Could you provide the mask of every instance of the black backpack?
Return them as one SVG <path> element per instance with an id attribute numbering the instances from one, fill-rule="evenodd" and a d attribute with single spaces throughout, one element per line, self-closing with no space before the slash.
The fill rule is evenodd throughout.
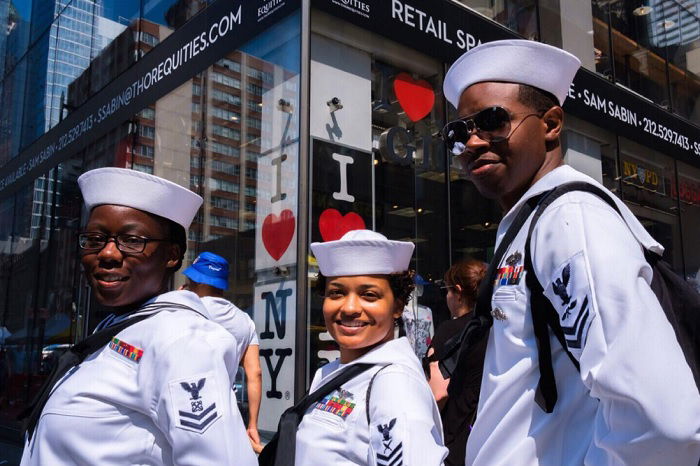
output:
<path id="1" fill-rule="evenodd" d="M 542 198 L 531 221 L 525 246 L 524 263 L 526 274 L 526 283 L 531 292 L 531 306 L 533 321 L 538 348 L 540 375 L 539 389 L 544 403 L 538 402 L 546 412 L 551 413 L 557 400 L 556 384 L 554 379 L 547 327 L 551 329 L 575 365 L 579 369 L 578 361 L 568 352 L 558 314 L 545 296 L 542 288 L 534 273 L 530 252 L 530 242 L 532 233 L 538 220 L 548 206 L 560 196 L 573 191 L 583 191 L 591 193 L 602 199 L 621 215 L 618 206 L 608 193 L 596 186 L 585 182 L 571 182 L 559 186 L 548 193 Z M 700 302 L 700 294 L 670 267 L 657 253 L 644 249 L 645 258 L 654 271 L 651 287 L 674 330 L 679 343 L 694 377 L 696 384 L 700 388 Z"/>

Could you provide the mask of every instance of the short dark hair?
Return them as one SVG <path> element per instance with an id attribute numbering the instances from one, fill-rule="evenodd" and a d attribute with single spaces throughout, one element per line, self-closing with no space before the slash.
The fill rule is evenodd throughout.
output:
<path id="1" fill-rule="evenodd" d="M 171 242 L 179 246 L 180 252 L 180 256 L 179 260 L 177 264 L 172 270 L 173 273 L 177 271 L 181 268 L 184 257 L 187 250 L 187 235 L 185 230 L 183 226 L 171 220 L 166 220 L 168 224 L 169 238 Z"/>
<path id="2" fill-rule="evenodd" d="M 527 106 L 537 112 L 543 114 L 551 108 L 560 105 L 557 98 L 552 94 L 548 92 L 532 86 L 524 84 L 519 84 L 518 99 L 522 104 Z"/>
<path id="3" fill-rule="evenodd" d="M 414 270 L 407 270 L 407 271 L 385 275 L 394 296 L 395 300 L 399 301 L 404 305 L 408 304 L 411 298 L 411 294 L 415 288 L 414 280 L 415 272 Z M 315 289 L 318 294 L 325 297 L 325 291 L 327 278 L 319 272 L 317 278 Z"/>

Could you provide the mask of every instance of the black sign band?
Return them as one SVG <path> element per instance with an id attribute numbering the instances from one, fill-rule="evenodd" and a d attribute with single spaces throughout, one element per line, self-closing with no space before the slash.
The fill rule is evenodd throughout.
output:
<path id="1" fill-rule="evenodd" d="M 168 37 L 140 60 L 18 155 L 0 168 L 0 200 L 10 196 L 24 185 L 75 154 L 142 109 L 168 93 L 231 51 L 237 49 L 260 32 L 268 28 L 299 8 L 300 0 L 275 0 L 264 2 L 217 0 Z"/>
<path id="2" fill-rule="evenodd" d="M 520 38 L 514 32 L 464 8 L 447 1 L 389 0 L 312 0 L 312 6 L 366 29 L 446 62 L 451 63 L 465 52 L 481 43 L 501 39 Z M 567 112 L 614 131 L 623 136 L 658 149 L 683 161 L 700 166 L 700 128 L 668 112 L 639 96 L 611 83 L 603 77 L 582 68 L 577 74 L 564 107 Z"/>

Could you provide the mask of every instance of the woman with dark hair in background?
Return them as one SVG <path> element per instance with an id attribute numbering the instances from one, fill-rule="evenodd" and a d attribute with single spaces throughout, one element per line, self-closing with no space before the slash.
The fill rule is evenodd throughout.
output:
<path id="1" fill-rule="evenodd" d="M 452 265 L 444 275 L 444 287 L 447 291 L 446 300 L 452 319 L 443 323 L 437 330 L 424 360 L 430 387 L 440 408 L 446 447 L 450 450 L 444 465 L 464 465 L 466 441 L 476 412 L 481 381 L 483 360 L 487 339 L 475 348 L 471 358 L 474 362 L 466 368 L 468 373 L 465 378 L 465 385 L 460 392 L 460 396 L 454 399 L 448 397 L 447 390 L 450 380 L 444 378 L 438 366 L 438 362 L 444 345 L 448 340 L 462 331 L 471 317 L 471 313 L 475 305 L 479 286 L 487 271 L 487 264 L 477 260 L 469 260 Z"/>
<path id="2" fill-rule="evenodd" d="M 86 173 L 77 179 L 89 214 L 87 224 L 78 237 L 82 268 L 96 300 L 114 312 L 97 326 L 95 333 L 73 347 L 64 356 L 35 400 L 26 420 L 27 436 L 21 464 L 58 466 L 71 464 L 110 465 L 140 464 L 217 465 L 231 464 L 248 465 L 257 463 L 236 405 L 232 386 L 239 359 L 234 338 L 222 327 L 208 319 L 206 309 L 194 293 L 184 291 L 167 292 L 172 276 L 180 267 L 186 248 L 186 231 L 202 202 L 201 197 L 170 181 L 136 171 L 117 168 L 101 168 Z"/>

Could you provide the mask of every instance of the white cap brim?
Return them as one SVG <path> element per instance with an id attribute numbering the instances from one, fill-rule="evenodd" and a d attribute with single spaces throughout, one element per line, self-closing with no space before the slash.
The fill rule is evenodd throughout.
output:
<path id="1" fill-rule="evenodd" d="M 415 245 L 410 242 L 388 240 L 381 234 L 367 230 L 355 230 L 345 234 L 340 240 L 311 243 L 312 251 L 317 260 L 320 272 L 327 277 L 367 275 L 384 275 L 403 272 L 408 270 Z"/>
<path id="2" fill-rule="evenodd" d="M 170 220 L 182 226 L 187 230 L 203 201 L 202 197 L 179 185 L 159 177 L 134 170 L 120 168 L 108 167 L 88 171 L 79 177 L 78 182 L 86 207 L 90 211 L 96 206 L 105 204 L 126 206 L 160 216 Z"/>
<path id="3" fill-rule="evenodd" d="M 501 40 L 482 44 L 468 51 L 456 60 L 446 74 L 443 85 L 444 96 L 457 109 L 462 92 L 472 85 L 481 82 L 508 82 L 529 85 L 548 92 L 557 97 L 559 105 L 563 104 L 575 75 L 580 66 L 580 60 L 570 53 L 556 47 L 538 42 L 526 40 Z"/>

